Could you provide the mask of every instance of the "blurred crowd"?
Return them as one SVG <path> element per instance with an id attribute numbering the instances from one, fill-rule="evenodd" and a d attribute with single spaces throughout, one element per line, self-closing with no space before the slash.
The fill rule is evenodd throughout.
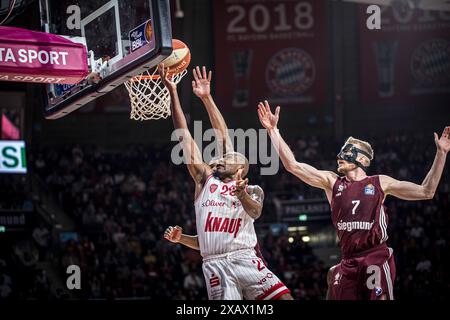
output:
<path id="1" fill-rule="evenodd" d="M 170 160 L 170 149 L 166 148 L 135 146 L 122 153 L 104 153 L 94 147 L 75 147 L 53 150 L 44 150 L 36 156 L 36 170 L 48 186 L 54 193 L 64 210 L 75 218 L 79 226 L 78 232 L 79 238 L 61 243 L 59 250 L 61 270 L 65 270 L 66 266 L 76 264 L 80 266 L 83 274 L 82 297 L 91 299 L 104 298 L 139 297 L 161 298 L 170 297 L 181 299 L 199 299 L 205 297 L 203 278 L 197 279 L 201 271 L 199 254 L 169 243 L 161 238 L 166 226 L 174 224 L 182 224 L 187 233 L 195 233 L 192 204 L 193 200 L 192 187 L 185 168 L 172 166 Z"/>
<path id="2" fill-rule="evenodd" d="M 186 234 L 196 234 L 193 206 L 193 186 L 185 166 L 170 165 L 170 146 L 134 146 L 121 153 L 105 153 L 94 147 L 71 146 L 66 148 L 42 150 L 35 156 L 36 171 L 42 178 L 58 200 L 64 211 L 69 213 L 79 223 L 78 238 L 61 243 L 59 250 L 61 270 L 72 264 L 80 265 L 83 273 L 82 297 L 91 299 L 137 297 L 184 299 L 206 299 L 207 295 L 201 268 L 201 257 L 198 252 L 166 241 L 161 236 L 168 225 L 182 225 Z M 287 245 L 287 234 L 275 237 L 260 238 L 262 249 L 271 269 L 282 277 L 297 296 L 307 299 L 319 299 L 324 297 L 326 282 L 326 266 L 317 260 L 306 243 Z M 263 215 L 275 217 L 273 209 L 269 204 Z M 258 178 L 253 183 L 265 185 L 264 179 Z"/>
<path id="3" fill-rule="evenodd" d="M 0 181 L 0 191 L 1 197 L 0 206 L 0 210 L 16 210 L 33 211 L 33 203 L 30 191 L 29 190 L 28 180 L 25 176 L 15 175 L 8 175 L 2 174 Z"/>
<path id="4" fill-rule="evenodd" d="M 2 217 L 0 220 L 0 299 L 14 298 L 21 299 L 48 299 L 51 294 L 49 288 L 49 283 L 44 270 L 39 267 L 40 253 L 45 252 L 48 248 L 41 247 L 40 244 L 46 245 L 49 235 L 49 230 L 42 225 L 37 226 L 28 234 L 21 234 L 15 235 L 12 231 L 11 240 L 8 236 L 9 232 L 9 226 L 2 225 L 4 221 L 7 222 L 9 217 L 20 216 L 34 220 L 35 214 L 34 200 L 30 191 L 30 183 L 26 176 L 20 175 L 8 175 L 2 174 L 0 180 L 0 214 Z M 43 230 L 47 231 L 46 235 Z M 46 256 L 42 255 L 42 259 Z"/>
<path id="5" fill-rule="evenodd" d="M 120 298 L 208 299 L 201 267 L 201 257 L 197 251 L 168 242 L 162 236 L 166 226 L 178 224 L 184 228 L 184 233 L 195 234 L 195 215 L 193 209 L 193 185 L 185 167 L 173 165 L 170 160 L 171 146 L 132 146 L 121 152 L 106 152 L 94 146 L 74 146 L 40 148 L 31 158 L 33 169 L 40 176 L 64 211 L 75 219 L 77 224 L 76 237 L 58 240 L 52 250 L 63 278 L 67 265 L 78 264 L 82 271 L 82 289 L 77 297 L 91 299 Z M 397 266 L 395 293 L 398 299 L 444 299 L 450 295 L 448 244 L 450 237 L 450 172 L 447 167 L 435 198 L 429 201 L 409 202 L 388 198 L 386 202 L 390 221 L 388 245 L 394 249 Z M 283 169 L 275 176 L 259 176 L 255 167 L 249 173 L 250 183 L 262 185 L 266 194 L 265 207 L 261 221 L 255 223 L 262 252 L 269 266 L 290 288 L 295 299 L 324 299 L 326 294 L 326 277 L 329 266 L 317 258 L 309 244 L 301 241 L 288 242 L 288 234 L 275 235 L 270 232 L 258 232 L 262 222 L 277 222 L 272 201 L 273 196 L 289 199 L 324 198 L 322 191 L 307 187 Z M 375 152 L 375 158 L 369 174 L 384 173 L 396 178 L 421 183 L 432 163 L 435 152 L 433 136 L 415 135 L 391 135 L 381 138 L 369 137 Z M 296 154 L 297 159 L 326 170 L 336 170 L 336 156 L 342 143 L 318 137 L 307 137 L 289 141 Z M 48 237 L 44 230 L 36 231 L 34 242 L 41 251 L 48 247 L 46 243 L 39 245 L 37 240 Z"/>
<path id="6" fill-rule="evenodd" d="M 37 300 L 45 300 L 57 298 L 51 290 L 51 281 L 47 275 L 47 271 L 39 265 L 40 257 L 39 250 L 35 242 L 31 238 L 18 240 L 11 246 L 11 254 L 5 254 L 8 250 L 2 244 L 2 251 L 0 257 L 0 299 Z"/>

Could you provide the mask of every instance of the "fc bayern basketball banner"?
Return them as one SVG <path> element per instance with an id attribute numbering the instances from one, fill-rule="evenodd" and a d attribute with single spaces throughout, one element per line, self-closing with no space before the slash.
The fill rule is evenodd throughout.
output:
<path id="1" fill-rule="evenodd" d="M 450 12 L 440 11 L 431 11 L 416 9 L 411 9 L 407 6 L 396 6 L 382 7 L 381 16 L 381 30 L 360 29 L 361 75 L 361 87 L 362 101 L 369 104 L 384 103 L 404 103 L 413 104 L 417 103 L 428 104 L 444 99 L 449 100 L 450 88 Z M 368 15 L 366 13 L 367 5 L 360 5 L 360 24 L 365 26 Z"/>
<path id="2" fill-rule="evenodd" d="M 224 107 L 235 108 L 256 108 L 258 102 L 265 98 L 274 104 L 298 106 L 320 106 L 324 101 L 326 86 L 327 55 L 325 1 L 321 0 L 294 1 L 288 0 L 259 0 L 238 2 L 233 0 L 215 0 L 213 4 L 214 8 L 215 40 L 215 64 L 217 84 L 215 88 L 217 101 Z"/>
<path id="3" fill-rule="evenodd" d="M 0 26 L 0 81 L 71 84 L 75 84 L 79 82 L 87 76 L 89 72 L 87 61 L 87 49 L 81 44 L 75 43 L 61 36 L 18 28 Z"/>

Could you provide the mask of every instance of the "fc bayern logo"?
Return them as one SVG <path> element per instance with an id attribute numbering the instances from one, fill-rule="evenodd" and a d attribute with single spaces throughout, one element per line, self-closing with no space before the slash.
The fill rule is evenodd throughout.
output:
<path id="1" fill-rule="evenodd" d="M 271 91 L 280 96 L 297 96 L 302 94 L 310 88 L 314 82 L 316 74 L 314 62 L 311 56 L 304 50 L 296 48 L 287 48 L 278 52 L 270 59 L 266 68 L 266 82 Z"/>
<path id="2" fill-rule="evenodd" d="M 450 85 L 450 42 L 443 39 L 433 39 L 423 43 L 418 47 L 415 50 L 411 58 L 411 70 L 414 77 L 417 81 L 423 85 L 430 86 L 446 86 Z"/>

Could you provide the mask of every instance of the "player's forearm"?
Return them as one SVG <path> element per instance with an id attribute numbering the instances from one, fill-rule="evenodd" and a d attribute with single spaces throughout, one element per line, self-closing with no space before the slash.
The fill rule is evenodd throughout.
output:
<path id="1" fill-rule="evenodd" d="M 186 119 L 182 110 L 181 105 L 178 94 L 176 90 L 169 90 L 171 101 L 172 120 L 174 125 L 175 130 L 176 129 L 182 129 L 187 131 L 188 129 Z M 182 134 L 185 135 L 186 133 Z"/>
<path id="2" fill-rule="evenodd" d="M 199 247 L 198 236 L 191 236 L 183 234 L 181 234 L 181 239 L 180 237 L 179 243 L 188 247 L 195 250 L 199 250 Z"/>
<path id="3" fill-rule="evenodd" d="M 278 154 L 286 170 L 290 172 L 294 170 L 297 163 L 294 154 L 282 137 L 277 128 L 269 131 L 269 135 L 276 151 Z"/>
<path id="4" fill-rule="evenodd" d="M 422 186 L 424 189 L 425 196 L 430 199 L 433 198 L 438 186 L 440 180 L 442 175 L 446 160 L 447 155 L 445 152 L 437 150 L 433 164 L 430 170 L 422 183 Z"/>
<path id="5" fill-rule="evenodd" d="M 228 129 L 225 121 L 222 115 L 214 101 L 211 95 L 202 98 L 201 99 L 207 111 L 212 127 L 215 129 L 219 143 L 223 144 L 224 152 L 229 152 L 233 151 L 231 140 L 228 133 Z"/>
<path id="6" fill-rule="evenodd" d="M 188 169 L 191 175 L 195 181 L 200 181 L 203 177 L 204 172 L 202 171 L 202 167 L 203 163 L 201 154 L 195 141 L 192 137 L 188 128 L 187 124 L 186 119 L 182 110 L 178 95 L 176 90 L 169 89 L 171 100 L 171 104 L 172 118 L 174 126 L 176 130 L 177 137 L 183 150 L 184 154 L 186 160 L 188 165 Z"/>
<path id="7" fill-rule="evenodd" d="M 245 212 L 252 218 L 256 220 L 257 219 L 261 216 L 262 210 L 262 206 L 259 202 L 252 199 L 250 195 L 246 192 L 245 192 L 242 197 L 238 197 L 243 207 Z"/>

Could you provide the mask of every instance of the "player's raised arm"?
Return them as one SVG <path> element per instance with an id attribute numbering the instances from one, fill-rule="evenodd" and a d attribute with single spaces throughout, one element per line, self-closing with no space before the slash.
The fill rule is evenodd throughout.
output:
<path id="1" fill-rule="evenodd" d="M 240 201 L 245 211 L 250 217 L 254 219 L 258 219 L 261 215 L 263 206 L 264 195 L 263 190 L 258 186 L 248 187 L 248 178 L 242 180 L 242 168 L 236 173 L 236 188 L 235 192 L 236 196 Z"/>
<path id="2" fill-rule="evenodd" d="M 168 78 L 168 68 L 167 70 L 162 63 L 158 68 L 163 83 L 168 90 L 171 98 L 171 107 L 173 124 L 178 134 L 178 138 L 182 146 L 187 162 L 188 169 L 192 177 L 197 184 L 202 184 L 210 173 L 211 175 L 211 170 L 208 165 L 203 162 L 200 150 L 191 135 L 188 128 L 185 116 L 182 110 L 177 91 L 177 85 Z"/>
<path id="3" fill-rule="evenodd" d="M 190 248 L 195 250 L 199 250 L 199 248 L 198 235 L 193 236 L 182 234 L 182 229 L 179 225 L 174 227 L 170 226 L 165 230 L 164 234 L 164 238 L 169 241 L 173 243 L 179 243 L 184 245 Z"/>
<path id="4" fill-rule="evenodd" d="M 258 113 L 260 121 L 264 128 L 266 128 L 271 138 L 271 140 L 286 170 L 296 176 L 304 182 L 314 187 L 320 188 L 328 191 L 332 190 L 334 184 L 338 175 L 330 171 L 319 170 L 310 165 L 296 161 L 294 154 L 282 137 L 277 127 L 279 118 L 280 108 L 279 106 L 276 107 L 275 114 L 271 112 L 270 106 L 266 100 L 264 103 L 260 102 L 258 106 Z"/>
<path id="5" fill-rule="evenodd" d="M 406 181 L 400 181 L 388 176 L 380 175 L 380 180 L 381 186 L 385 194 L 394 196 L 401 199 L 408 200 L 424 200 L 433 198 L 442 175 L 446 160 L 447 155 L 450 149 L 450 127 L 446 127 L 443 132 L 442 136 L 439 138 L 436 132 L 434 134 L 435 142 L 437 149 L 433 164 L 421 185 Z"/>
<path id="6" fill-rule="evenodd" d="M 193 69 L 194 82 L 192 80 L 192 85 L 194 94 L 201 99 L 208 113 L 209 118 L 212 126 L 215 130 L 219 148 L 220 148 L 225 155 L 225 153 L 234 151 L 232 143 L 228 133 L 228 129 L 224 119 L 217 106 L 210 92 L 210 86 L 212 75 L 211 71 L 207 72 L 205 66 L 202 67 L 202 71 L 198 66 Z"/>

